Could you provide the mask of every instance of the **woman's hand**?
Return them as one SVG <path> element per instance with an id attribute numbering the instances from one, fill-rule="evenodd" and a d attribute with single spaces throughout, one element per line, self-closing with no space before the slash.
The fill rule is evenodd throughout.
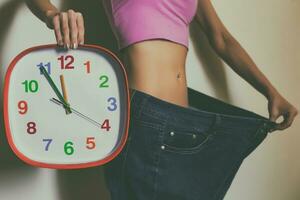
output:
<path id="1" fill-rule="evenodd" d="M 273 129 L 269 131 L 272 132 L 276 130 L 282 130 L 287 128 L 290 127 L 295 117 L 298 113 L 298 110 L 285 99 L 278 93 L 275 93 L 268 98 L 268 103 L 269 119 L 272 121 L 276 122 L 276 118 L 277 119 L 282 115 L 284 119 L 282 122 L 278 123 L 277 124 Z"/>
<path id="2" fill-rule="evenodd" d="M 79 44 L 83 44 L 84 42 L 84 20 L 82 14 L 71 9 L 70 9 L 66 12 L 60 12 L 56 10 L 50 10 L 46 11 L 45 23 L 50 29 L 54 29 L 56 39 L 59 46 L 63 46 L 66 48 L 71 48 L 75 49 L 77 48 Z"/>
<path id="3" fill-rule="evenodd" d="M 211 45 L 215 51 L 233 70 L 262 94 L 267 97 L 268 101 L 269 119 L 274 122 L 282 115 L 284 119 L 282 122 L 276 124 L 271 132 L 275 130 L 282 130 L 288 128 L 292 124 L 294 117 L 298 114 L 298 110 L 281 96 L 275 89 L 264 75 L 259 69 L 249 55 L 245 50 L 226 28 L 218 16 L 210 0 L 202 0 L 198 2 L 196 18 L 198 22 L 204 31 Z"/>

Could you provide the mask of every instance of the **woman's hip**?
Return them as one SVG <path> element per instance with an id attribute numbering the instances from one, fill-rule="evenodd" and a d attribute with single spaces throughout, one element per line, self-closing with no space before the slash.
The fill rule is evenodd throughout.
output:
<path id="1" fill-rule="evenodd" d="M 130 199 L 167 199 L 171 198 L 180 199 L 211 199 L 220 199 L 224 196 L 244 158 L 248 155 L 262 142 L 273 123 L 266 118 L 255 113 L 229 104 L 189 88 L 190 107 L 184 107 L 165 101 L 139 90 L 132 90 L 130 109 L 130 122 L 128 138 L 126 144 L 120 154 L 107 165 L 108 178 L 110 182 L 110 187 L 119 191 L 114 193 Z"/>
<path id="2" fill-rule="evenodd" d="M 157 168 L 160 159 L 164 157 L 170 161 L 174 161 L 173 165 L 179 165 L 183 162 L 187 162 L 186 158 L 191 159 L 192 163 L 198 161 L 201 163 L 210 158 L 214 158 L 214 161 L 221 160 L 228 157 L 228 162 L 232 159 L 239 159 L 244 158 L 252 152 L 265 138 L 270 129 L 275 123 L 264 117 L 254 112 L 232 105 L 189 88 L 189 93 L 190 107 L 184 107 L 160 99 L 144 92 L 137 90 L 133 90 L 133 95 L 131 99 L 131 113 L 127 152 L 131 152 L 141 157 L 143 162 L 155 164 L 151 168 Z"/>

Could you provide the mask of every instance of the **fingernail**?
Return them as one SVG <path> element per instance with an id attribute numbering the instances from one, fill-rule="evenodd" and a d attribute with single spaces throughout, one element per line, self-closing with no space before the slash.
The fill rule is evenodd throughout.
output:
<path id="1" fill-rule="evenodd" d="M 67 44 L 67 49 L 69 49 L 69 47 L 70 47 L 68 43 Z"/>
<path id="2" fill-rule="evenodd" d="M 73 45 L 75 50 L 77 48 L 77 44 L 75 43 Z"/>

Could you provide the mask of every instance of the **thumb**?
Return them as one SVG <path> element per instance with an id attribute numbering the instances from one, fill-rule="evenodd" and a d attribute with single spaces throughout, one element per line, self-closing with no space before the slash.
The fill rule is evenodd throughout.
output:
<path id="1" fill-rule="evenodd" d="M 275 122 L 276 122 L 277 117 L 278 119 L 278 115 L 279 113 L 274 110 L 272 110 L 269 114 L 269 120 Z"/>

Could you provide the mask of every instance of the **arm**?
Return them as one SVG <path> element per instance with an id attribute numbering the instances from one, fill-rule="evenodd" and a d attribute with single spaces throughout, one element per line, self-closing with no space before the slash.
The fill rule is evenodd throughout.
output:
<path id="1" fill-rule="evenodd" d="M 50 14 L 47 14 L 51 12 L 53 13 L 57 13 L 59 12 L 57 8 L 48 0 L 25 0 L 25 2 L 27 5 L 27 6 L 35 16 L 36 16 L 41 20 L 46 23 L 46 17 Z M 50 27 L 48 28 L 52 28 L 54 27 Z"/>
<path id="2" fill-rule="evenodd" d="M 66 48 L 77 48 L 78 44 L 84 44 L 84 22 L 82 14 L 80 12 L 76 12 L 70 8 L 67 12 L 61 12 L 48 0 L 25 0 L 26 4 L 33 14 L 46 24 L 49 29 L 54 29 L 55 36 L 57 41 L 57 44 Z"/>
<path id="3" fill-rule="evenodd" d="M 286 128 L 291 125 L 293 119 L 298 113 L 297 109 L 287 102 L 272 85 L 259 69 L 249 55 L 229 32 L 219 18 L 216 13 L 210 1 L 211 0 L 198 0 L 198 6 L 197 10 L 196 19 L 199 24 L 204 31 L 212 47 L 219 56 L 239 75 L 254 87 L 258 91 L 264 95 L 269 101 L 269 107 L 270 120 L 275 121 L 280 115 L 284 115 L 285 120 L 276 128 L 281 129 Z"/>

